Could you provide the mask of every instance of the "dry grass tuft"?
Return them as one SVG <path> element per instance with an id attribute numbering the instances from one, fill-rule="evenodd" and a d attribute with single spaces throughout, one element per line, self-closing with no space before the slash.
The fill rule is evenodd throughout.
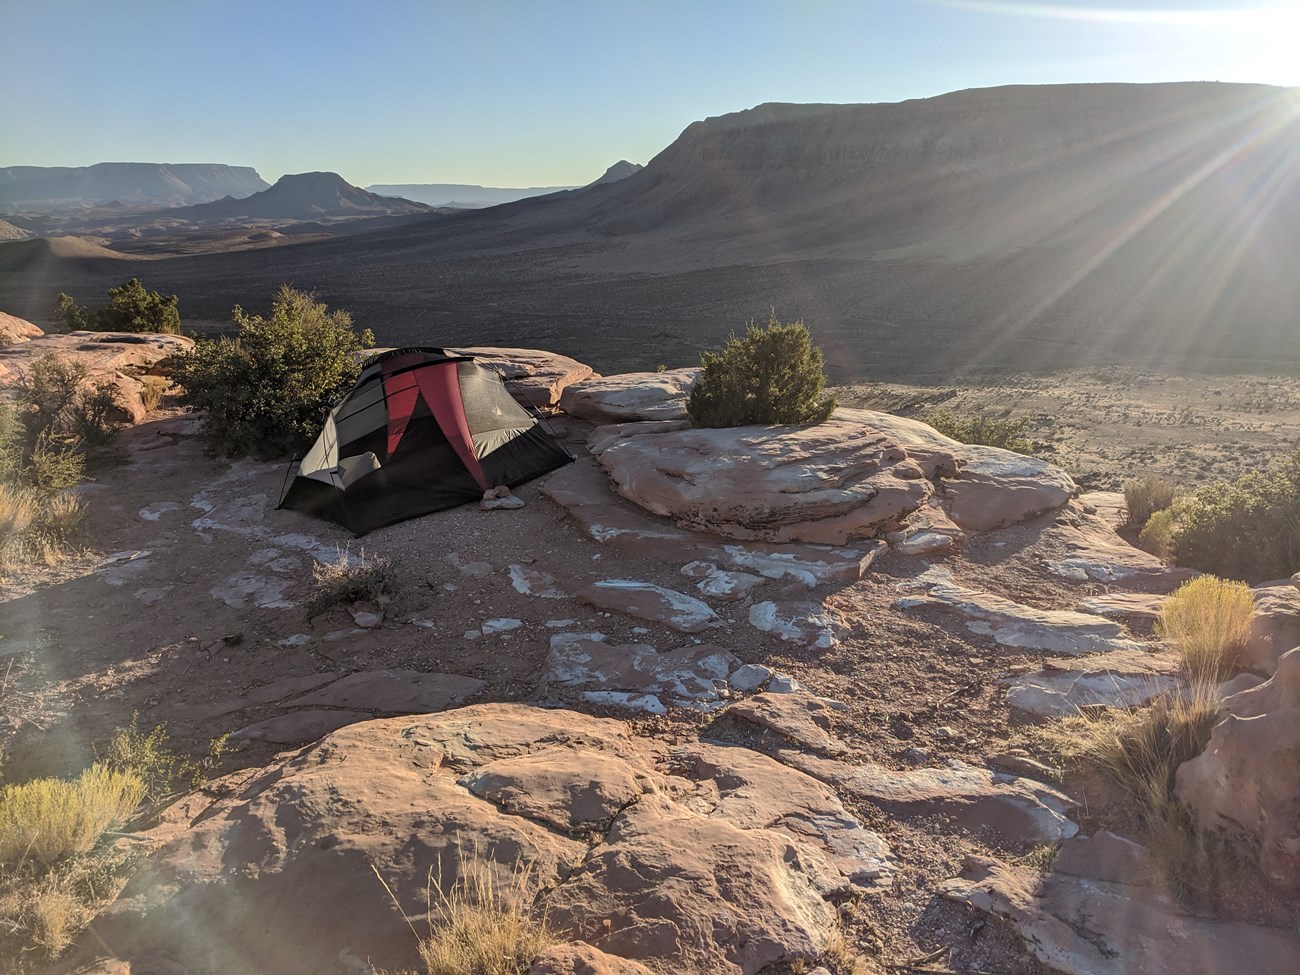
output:
<path id="1" fill-rule="evenodd" d="M 39 779 L 16 785 L 7 785 L 0 789 L 0 863 L 15 867 L 31 859 L 48 866 L 71 856 L 88 852 L 111 826 L 124 822 L 139 804 L 144 792 L 143 781 L 133 773 L 112 770 L 97 763 L 75 780 Z"/>
<path id="2" fill-rule="evenodd" d="M 1122 487 L 1126 503 L 1126 525 L 1141 530 L 1155 513 L 1168 509 L 1173 504 L 1176 494 L 1176 489 L 1173 483 L 1157 475 L 1149 474 L 1140 479 L 1127 481 Z"/>
<path id="3" fill-rule="evenodd" d="M 1244 583 L 1224 580 L 1211 576 L 1203 576 L 1185 583 L 1165 603 L 1157 628 L 1158 635 L 1176 648 L 1182 655 L 1187 672 L 1194 682 L 1218 680 L 1230 673 L 1237 663 L 1239 652 L 1247 637 L 1254 604 L 1251 589 Z"/>
<path id="4" fill-rule="evenodd" d="M 65 952 L 98 912 L 117 896 L 142 853 L 138 850 L 130 851 L 118 848 L 108 848 L 68 860 L 54 870 L 38 871 L 29 867 L 0 875 L 0 958 L 7 957 L 14 961 L 11 967 L 0 966 L 0 972 L 17 973 L 44 971 L 49 963 Z"/>
<path id="5" fill-rule="evenodd" d="M 1060 763 L 1097 775 L 1109 790 L 1108 805 L 1127 824 L 1137 829 L 1145 838 L 1170 893 L 1181 898 L 1219 888 L 1234 862 L 1217 839 L 1197 826 L 1188 810 L 1175 798 L 1173 789 L 1178 766 L 1202 752 L 1218 717 L 1218 689 L 1211 681 L 1193 681 L 1188 688 L 1156 699 L 1146 708 L 1133 712 L 1111 709 L 1069 717 L 1025 732 L 1030 743 Z"/>
<path id="6" fill-rule="evenodd" d="M 169 391 L 171 384 L 167 378 L 159 376 L 146 376 L 141 380 L 142 388 L 140 392 L 142 403 L 146 411 L 151 413 L 157 409 L 161 403 L 163 396 Z"/>
<path id="7" fill-rule="evenodd" d="M 461 875 L 445 889 L 441 877 L 430 877 L 426 892 L 428 900 L 429 933 L 419 938 L 419 951 L 426 975 L 527 975 L 535 957 L 559 941 L 544 918 L 534 918 L 521 893 L 528 885 L 529 869 L 516 864 L 508 891 L 497 882 L 494 865 L 478 860 L 460 862 Z M 397 904 L 391 889 L 380 876 L 381 882 Z"/>
<path id="8" fill-rule="evenodd" d="M 340 552 L 337 560 L 332 563 L 319 562 L 312 567 L 313 591 L 307 606 L 308 617 L 314 617 L 334 607 L 359 602 L 378 602 L 383 597 L 390 596 L 397 590 L 397 572 L 384 556 L 367 556 L 364 549 L 355 557 L 345 550 Z"/>

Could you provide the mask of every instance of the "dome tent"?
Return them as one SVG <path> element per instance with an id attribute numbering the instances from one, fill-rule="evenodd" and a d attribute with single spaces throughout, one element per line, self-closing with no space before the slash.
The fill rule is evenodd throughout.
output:
<path id="1" fill-rule="evenodd" d="M 480 499 L 486 490 L 501 485 L 513 487 L 569 463 L 573 458 L 508 392 L 500 375 L 467 357 L 435 348 L 413 347 L 388 351 L 367 360 L 353 389 L 331 411 L 316 442 L 303 458 L 280 506 L 331 520 L 360 536 L 382 526 Z"/>

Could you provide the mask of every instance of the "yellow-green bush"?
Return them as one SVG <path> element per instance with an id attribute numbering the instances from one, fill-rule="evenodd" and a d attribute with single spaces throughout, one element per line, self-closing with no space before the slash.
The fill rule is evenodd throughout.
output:
<path id="1" fill-rule="evenodd" d="M 1182 655 L 1187 672 L 1195 680 L 1213 681 L 1228 675 L 1236 662 L 1238 653 L 1247 636 L 1254 605 L 1251 589 L 1243 583 L 1205 575 L 1185 583 L 1165 602 L 1157 626 L 1157 634 L 1177 649 Z"/>
<path id="2" fill-rule="evenodd" d="M 0 863 L 12 867 L 30 858 L 42 864 L 53 864 L 67 857 L 89 851 L 109 828 L 126 820 L 138 805 L 144 793 L 144 784 L 135 773 L 114 770 L 97 763 L 75 780 L 45 778 L 0 788 Z"/>

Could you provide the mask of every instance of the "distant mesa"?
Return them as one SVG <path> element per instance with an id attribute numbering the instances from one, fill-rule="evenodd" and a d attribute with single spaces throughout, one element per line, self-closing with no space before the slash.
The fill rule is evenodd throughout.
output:
<path id="1" fill-rule="evenodd" d="M 203 224 L 222 219 L 253 218 L 284 220 L 311 220 L 334 217 L 391 216 L 431 212 L 431 208 L 422 203 L 400 198 L 381 196 L 350 184 L 339 175 L 330 171 L 283 175 L 272 187 L 243 199 L 222 199 L 177 211 L 171 215 Z"/>
<path id="2" fill-rule="evenodd" d="M 604 174 L 589 185 L 594 186 L 618 182 L 631 176 L 645 168 L 642 164 L 632 163 L 626 160 L 621 160 L 608 168 Z"/>
<path id="3" fill-rule="evenodd" d="M 464 209 L 479 209 L 567 190 L 577 189 L 577 186 L 550 186 L 519 188 L 487 187 L 474 184 L 375 184 L 365 188 L 370 192 L 387 197 L 397 197 L 426 204 L 432 207 L 446 207 Z"/>
<path id="4" fill-rule="evenodd" d="M 19 166 L 0 168 L 0 206 L 12 209 L 45 211 L 109 206 L 116 207 L 174 207 L 209 202 L 226 196 L 245 197 L 266 189 L 268 185 L 253 168 L 215 164 L 99 163 L 88 167 L 55 167 Z"/>

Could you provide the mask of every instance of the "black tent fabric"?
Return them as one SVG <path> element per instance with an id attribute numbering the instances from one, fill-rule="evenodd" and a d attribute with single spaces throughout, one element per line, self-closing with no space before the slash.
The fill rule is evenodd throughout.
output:
<path id="1" fill-rule="evenodd" d="M 513 487 L 566 464 L 574 458 L 508 393 L 499 374 L 466 357 L 435 348 L 417 347 L 387 351 L 366 361 L 352 391 L 329 413 L 320 436 L 302 460 L 280 506 L 331 520 L 360 536 L 382 526 L 480 499 L 487 489 L 502 485 Z"/>

